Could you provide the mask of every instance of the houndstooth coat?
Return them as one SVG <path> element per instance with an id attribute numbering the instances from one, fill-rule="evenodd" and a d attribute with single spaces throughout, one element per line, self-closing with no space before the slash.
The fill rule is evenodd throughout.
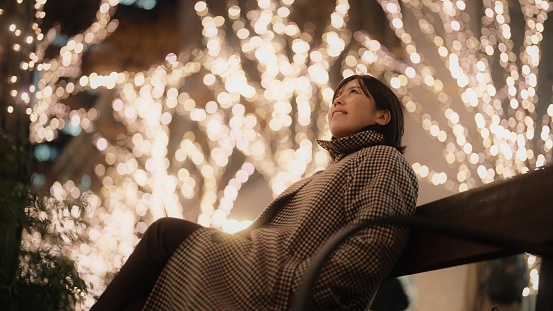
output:
<path id="1" fill-rule="evenodd" d="M 412 215 L 415 210 L 418 187 L 416 176 L 402 155 L 395 148 L 383 145 L 383 136 L 379 131 L 370 130 L 330 141 L 318 141 L 321 146 L 329 151 L 335 161 L 326 170 L 297 182 L 278 196 L 248 229 L 233 235 L 211 228 L 199 228 L 179 246 L 165 267 L 143 310 L 287 310 L 316 249 L 339 229 L 350 224 L 386 216 Z M 313 310 L 365 310 L 371 301 L 380 283 L 391 270 L 406 244 L 408 233 L 405 228 L 381 226 L 364 230 L 341 245 L 324 267 L 315 285 Z"/>

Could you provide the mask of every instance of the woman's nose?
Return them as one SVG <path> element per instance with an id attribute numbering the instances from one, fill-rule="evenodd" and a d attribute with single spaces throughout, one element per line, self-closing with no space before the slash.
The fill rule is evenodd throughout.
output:
<path id="1" fill-rule="evenodd" d="M 339 96 L 335 98 L 333 102 L 333 106 L 342 105 L 343 105 L 343 102 L 341 96 Z"/>

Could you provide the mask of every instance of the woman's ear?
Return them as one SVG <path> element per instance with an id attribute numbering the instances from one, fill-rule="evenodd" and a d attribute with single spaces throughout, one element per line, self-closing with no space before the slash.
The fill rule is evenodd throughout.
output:
<path id="1" fill-rule="evenodd" d="M 377 115 L 376 124 L 383 126 L 389 123 L 391 119 L 391 114 L 389 110 L 385 109 L 386 110 L 379 110 L 377 111 Z"/>

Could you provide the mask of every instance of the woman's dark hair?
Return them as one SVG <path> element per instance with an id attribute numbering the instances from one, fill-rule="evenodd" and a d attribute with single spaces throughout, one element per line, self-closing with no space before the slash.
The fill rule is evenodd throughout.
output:
<path id="1" fill-rule="evenodd" d="M 404 133 L 404 117 L 402 104 L 393 91 L 386 85 L 375 77 L 368 75 L 352 75 L 341 81 L 337 86 L 334 94 L 333 101 L 340 90 L 349 82 L 353 80 L 356 80 L 366 96 L 373 99 L 378 110 L 388 110 L 391 115 L 391 119 L 389 123 L 383 126 L 376 125 L 383 130 L 384 140 L 387 145 L 394 147 L 402 153 L 403 153 L 406 147 L 401 145 L 401 139 Z"/>

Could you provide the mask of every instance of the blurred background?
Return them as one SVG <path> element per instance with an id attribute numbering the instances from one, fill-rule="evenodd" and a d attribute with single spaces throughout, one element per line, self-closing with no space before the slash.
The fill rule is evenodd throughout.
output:
<path id="1" fill-rule="evenodd" d="M 553 65 L 547 59 L 553 55 L 553 36 L 550 16 L 553 3 L 541 0 L 513 1 L 347 0 L 327 1 L 301 0 L 241 0 L 219 1 L 169 0 L 6 0 L 0 6 L 0 128 L 12 130 L 33 154 L 32 187 L 60 200 L 87 197 L 87 243 L 67 243 L 61 251 L 73 258 L 93 290 L 80 308 L 87 309 L 128 256 L 150 223 L 163 216 L 179 217 L 232 232 L 247 226 L 277 194 L 295 181 L 325 167 L 330 159 L 315 141 L 330 138 L 325 119 L 335 84 L 348 75 L 366 73 L 380 78 L 397 92 L 406 110 L 405 146 L 407 158 L 420 179 L 419 205 L 548 164 L 552 161 Z M 495 281 L 508 287 L 501 299 L 502 310 L 530 310 L 538 287 L 537 258 L 523 254 L 514 259 L 456 267 L 402 278 L 401 283 L 411 302 L 407 310 L 487 310 L 498 296 L 490 294 Z M 40 244 L 40 237 L 29 237 L 30 245 Z"/>

